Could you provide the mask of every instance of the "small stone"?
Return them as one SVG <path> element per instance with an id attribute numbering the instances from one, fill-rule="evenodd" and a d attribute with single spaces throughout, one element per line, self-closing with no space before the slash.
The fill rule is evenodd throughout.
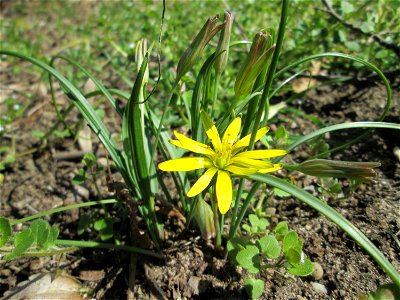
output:
<path id="1" fill-rule="evenodd" d="M 393 149 L 393 154 L 394 154 L 398 161 L 400 161 L 400 148 L 396 147 Z"/>
<path id="2" fill-rule="evenodd" d="M 314 270 L 312 274 L 311 273 L 311 277 L 315 280 L 319 280 L 322 279 L 324 273 L 323 270 L 322 266 L 317 262 L 314 262 Z"/>
<path id="3" fill-rule="evenodd" d="M 311 284 L 313 288 L 317 293 L 325 294 L 329 293 L 328 292 L 325 286 L 319 283 L 313 282 Z"/>
<path id="4" fill-rule="evenodd" d="M 74 187 L 73 185 L 73 190 L 74 194 L 80 198 L 89 199 L 90 193 L 88 189 L 80 185 L 75 185 Z"/>
<path id="5" fill-rule="evenodd" d="M 272 207 L 268 207 L 270 208 L 267 208 L 265 212 L 268 216 L 272 216 L 275 215 L 276 212 L 276 208 Z"/>

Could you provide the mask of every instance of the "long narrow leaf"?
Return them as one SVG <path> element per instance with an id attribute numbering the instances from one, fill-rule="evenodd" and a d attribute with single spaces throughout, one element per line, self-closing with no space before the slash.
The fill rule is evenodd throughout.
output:
<path id="1" fill-rule="evenodd" d="M 296 186 L 274 176 L 266 174 L 255 174 L 247 177 L 250 179 L 276 187 L 292 195 L 313 208 L 325 216 L 333 222 L 349 235 L 354 240 L 378 263 L 400 288 L 400 275 L 389 261 L 385 257 L 377 247 L 357 228 L 349 221 L 323 201 L 313 196 L 307 192 Z"/>
<path id="2" fill-rule="evenodd" d="M 99 138 L 109 153 L 111 157 L 125 179 L 129 179 L 121 153 L 118 148 L 110 133 L 96 113 L 90 104 L 78 89 L 67 79 L 55 69 L 44 63 L 34 58 L 13 51 L 1 50 L 0 55 L 6 55 L 16 57 L 28 61 L 44 70 L 58 79 L 68 93 L 74 104 L 79 110 L 92 129 Z"/>
<path id="3" fill-rule="evenodd" d="M 134 84 L 131 95 L 126 107 L 123 118 L 124 126 L 128 131 L 128 141 L 124 140 L 124 146 L 127 145 L 129 149 L 123 148 L 131 153 L 133 161 L 133 165 L 143 197 L 147 199 L 151 197 L 150 180 L 147 165 L 147 161 L 144 149 L 143 125 L 141 121 L 141 113 L 139 105 L 139 96 L 142 90 L 143 82 L 143 78 L 148 61 L 148 55 L 146 55 Z"/>
<path id="4" fill-rule="evenodd" d="M 286 150 L 290 152 L 291 151 L 298 146 L 307 142 L 314 138 L 329 132 L 354 128 L 382 128 L 400 130 L 400 124 L 383 122 L 351 122 L 347 123 L 343 123 L 325 127 L 314 131 L 304 136 L 288 146 Z"/>
<path id="5" fill-rule="evenodd" d="M 108 100 L 119 115 L 121 118 L 122 116 L 122 112 L 120 108 L 118 106 L 116 101 L 111 94 L 108 89 L 104 87 L 105 86 L 85 68 L 80 64 L 74 60 L 68 57 L 67 57 L 59 55 L 53 57 L 50 64 L 52 67 L 54 62 L 57 59 L 62 59 L 73 65 L 78 68 L 83 73 L 91 79 L 96 86 Z"/>

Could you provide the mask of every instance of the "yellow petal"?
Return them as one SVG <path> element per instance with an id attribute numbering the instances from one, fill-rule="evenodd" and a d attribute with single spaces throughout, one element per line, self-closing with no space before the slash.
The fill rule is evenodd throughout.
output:
<path id="1" fill-rule="evenodd" d="M 170 140 L 169 142 L 174 145 L 181 148 L 200 154 L 209 155 L 214 155 L 214 151 L 208 146 L 204 144 L 200 143 L 181 134 L 176 131 L 174 133 L 177 139 L 178 140 Z"/>
<path id="2" fill-rule="evenodd" d="M 255 168 L 241 167 L 234 165 L 229 165 L 229 166 L 225 168 L 225 170 L 237 175 L 242 176 L 250 175 L 258 172 L 258 169 Z"/>
<path id="3" fill-rule="evenodd" d="M 273 167 L 273 164 L 269 162 L 264 162 L 266 161 L 252 159 L 243 157 L 239 157 L 235 156 L 230 160 L 232 164 L 240 167 L 244 167 L 260 169 L 265 169 Z"/>
<path id="4" fill-rule="evenodd" d="M 210 183 L 215 174 L 216 174 L 217 170 L 215 167 L 211 167 L 213 168 L 208 169 L 195 183 L 188 192 L 187 195 L 189 197 L 193 197 L 197 195 L 203 191 Z"/>
<path id="5" fill-rule="evenodd" d="M 249 135 L 247 135 L 243 138 L 236 142 L 233 146 L 233 148 L 241 148 L 249 146 L 251 135 L 250 133 Z M 269 127 L 264 127 L 260 129 L 259 129 L 256 134 L 255 142 L 257 141 L 269 131 Z"/>
<path id="6" fill-rule="evenodd" d="M 212 166 L 213 165 L 211 161 L 207 158 L 199 157 L 189 157 L 185 158 L 182 158 L 170 160 L 163 162 L 158 165 L 159 169 L 163 170 L 164 171 L 189 171 L 204 168 L 208 168 Z"/>
<path id="7" fill-rule="evenodd" d="M 276 157 L 286 155 L 287 153 L 287 151 L 285 150 L 275 149 L 272 149 L 268 150 L 255 150 L 242 152 L 236 155 L 235 157 L 241 157 L 257 159 L 264 159 Z"/>
<path id="8" fill-rule="evenodd" d="M 230 209 L 232 200 L 232 183 L 231 178 L 228 172 L 220 170 L 219 169 L 216 185 L 216 194 L 218 203 L 218 207 L 221 214 L 224 214 Z"/>
<path id="9" fill-rule="evenodd" d="M 239 134 L 241 125 L 241 118 L 237 117 L 230 123 L 224 134 L 223 138 L 222 143 L 224 146 L 231 145 L 233 144 Z"/>
<path id="10" fill-rule="evenodd" d="M 201 113 L 201 118 L 205 132 L 213 146 L 214 146 L 215 151 L 221 152 L 221 140 L 217 129 L 211 119 L 204 110 L 201 110 L 200 115 Z"/>
<path id="11" fill-rule="evenodd" d="M 273 167 L 258 170 L 258 173 L 264 173 L 262 174 L 267 173 L 274 172 L 283 168 L 282 164 L 274 164 Z"/>

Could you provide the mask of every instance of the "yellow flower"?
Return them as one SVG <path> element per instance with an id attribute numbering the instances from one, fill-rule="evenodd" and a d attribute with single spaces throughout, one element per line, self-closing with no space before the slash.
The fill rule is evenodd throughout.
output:
<path id="1" fill-rule="evenodd" d="M 220 213 L 225 214 L 231 206 L 232 198 L 232 185 L 231 174 L 241 176 L 245 176 L 257 173 L 267 173 L 276 171 L 282 168 L 282 164 L 275 164 L 262 160 L 280 156 L 287 154 L 287 151 L 276 149 L 243 151 L 249 144 L 251 135 L 248 135 L 241 139 L 237 140 L 241 126 L 241 119 L 238 117 L 233 120 L 226 130 L 221 141 L 221 139 L 216 127 L 208 115 L 203 111 L 201 111 L 201 118 L 206 133 L 212 145 L 212 147 L 193 140 L 175 131 L 176 140 L 171 140 L 170 143 L 176 146 L 198 154 L 202 154 L 204 157 L 188 157 L 169 160 L 161 163 L 157 166 L 164 171 L 190 171 L 204 168 L 208 170 L 199 178 L 187 193 L 187 197 L 193 197 L 197 195 L 207 188 L 216 174 L 216 194 Z M 256 136 L 256 142 L 268 132 L 269 128 L 265 127 L 258 130 Z"/>

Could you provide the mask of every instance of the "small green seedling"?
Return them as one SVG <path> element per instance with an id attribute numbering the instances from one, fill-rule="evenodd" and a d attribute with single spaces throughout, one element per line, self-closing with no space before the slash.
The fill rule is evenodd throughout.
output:
<path id="1" fill-rule="evenodd" d="M 261 221 L 253 215 L 250 214 L 252 227 L 248 226 L 246 230 L 249 236 L 244 236 L 236 237 L 228 241 L 227 247 L 229 256 L 235 262 L 250 273 L 262 276 L 270 269 L 277 270 L 283 268 L 289 273 L 296 276 L 309 276 L 313 271 L 313 264 L 305 255 L 303 251 L 303 243 L 299 238 L 296 232 L 292 230 L 289 231 L 287 223 L 283 222 L 278 223 L 273 232 L 266 230 L 265 222 Z M 251 276 L 245 280 L 245 288 L 251 298 L 259 298 L 262 294 L 264 285 L 264 281 Z M 264 228 L 264 233 L 260 238 L 261 231 L 258 230 L 260 225 Z"/>
<path id="2" fill-rule="evenodd" d="M 2 258 L 5 260 L 11 260 L 21 256 L 40 256 L 53 254 L 52 249 L 51 248 L 55 246 L 55 242 L 58 236 L 59 232 L 58 228 L 54 225 L 50 226 L 47 222 L 41 219 L 37 219 L 32 222 L 29 228 L 24 229 L 24 230 L 15 234 L 14 238 L 12 238 L 12 229 L 9 220 L 5 218 L 0 218 L 0 231 L 1 235 L 0 244 L 0 252 L 8 253 Z M 14 247 L 7 246 L 7 243 L 13 243 Z"/>

